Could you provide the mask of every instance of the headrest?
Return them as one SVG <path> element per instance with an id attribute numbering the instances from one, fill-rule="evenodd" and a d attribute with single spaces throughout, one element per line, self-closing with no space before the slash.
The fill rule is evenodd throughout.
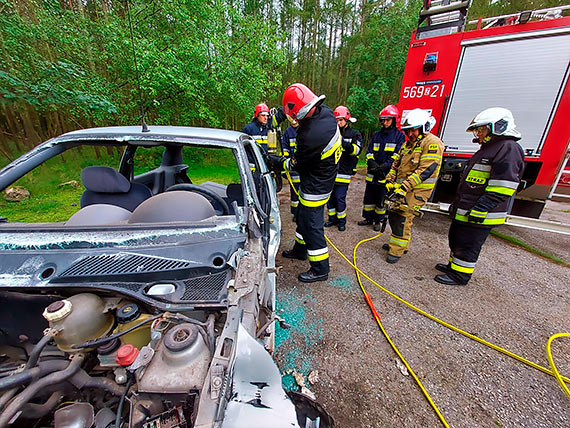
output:
<path id="1" fill-rule="evenodd" d="M 243 194 L 241 184 L 237 183 L 232 183 L 227 185 L 226 191 L 227 197 L 233 200 L 237 200 L 241 198 L 243 198 Z"/>
<path id="2" fill-rule="evenodd" d="M 126 193 L 131 189 L 131 184 L 128 179 L 127 179 L 113 168 L 104 166 L 91 166 L 82 170 L 81 177 L 82 182 L 86 189 L 98 193 Z"/>

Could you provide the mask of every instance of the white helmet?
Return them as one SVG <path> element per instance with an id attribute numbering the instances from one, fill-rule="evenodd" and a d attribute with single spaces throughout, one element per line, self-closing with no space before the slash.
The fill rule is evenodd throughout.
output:
<path id="1" fill-rule="evenodd" d="M 516 127 L 513 116 L 510 110 L 499 107 L 493 107 L 484 110 L 475 116 L 469 125 L 466 131 L 469 132 L 480 126 L 488 125 L 491 133 L 498 136 L 500 135 L 513 137 L 518 140 L 521 139 L 521 134 L 514 128 Z"/>
<path id="2" fill-rule="evenodd" d="M 410 111 L 404 118 L 401 124 L 401 129 L 405 130 L 410 129 L 420 128 L 422 134 L 429 132 L 434 126 L 436 122 L 435 118 L 429 114 L 426 110 L 417 108 Z"/>

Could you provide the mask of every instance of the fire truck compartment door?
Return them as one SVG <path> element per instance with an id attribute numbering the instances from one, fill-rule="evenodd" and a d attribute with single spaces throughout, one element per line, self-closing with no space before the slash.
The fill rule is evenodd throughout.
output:
<path id="1" fill-rule="evenodd" d="M 570 60 L 570 33 L 565 34 L 513 40 L 499 40 L 484 44 L 465 45 L 443 128 L 442 137 L 448 152 L 475 152 L 478 148 L 477 144 L 472 143 L 473 136 L 464 131 L 477 113 L 489 107 L 503 107 L 512 111 L 519 131 L 522 135 L 520 143 L 527 153 L 534 155 L 539 154 L 568 76 L 568 71 Z"/>

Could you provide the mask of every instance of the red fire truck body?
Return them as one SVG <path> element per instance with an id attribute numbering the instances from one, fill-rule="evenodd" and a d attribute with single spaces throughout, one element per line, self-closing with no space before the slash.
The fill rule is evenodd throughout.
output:
<path id="1" fill-rule="evenodd" d="M 473 134 L 464 132 L 472 118 L 479 112 L 488 107 L 505 107 L 513 112 L 516 124 L 523 137 L 520 142 L 526 154 L 525 173 L 511 214 L 539 217 L 546 201 L 551 195 L 566 161 L 570 139 L 570 83 L 568 78 L 570 59 L 570 16 L 548 20 L 501 26 L 430 37 L 428 32 L 414 31 L 411 38 L 398 106 L 403 115 L 415 107 L 430 110 L 437 122 L 432 132 L 441 137 L 446 146 L 440 177 L 433 197 L 435 201 L 449 202 L 455 192 L 465 160 L 480 147 L 472 142 Z"/>

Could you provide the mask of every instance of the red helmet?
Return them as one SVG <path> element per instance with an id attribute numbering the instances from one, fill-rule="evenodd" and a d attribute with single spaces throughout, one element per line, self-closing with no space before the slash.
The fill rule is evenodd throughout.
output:
<path id="1" fill-rule="evenodd" d="M 259 114 L 263 112 L 267 112 L 269 114 L 270 111 L 268 107 L 265 103 L 261 103 L 255 106 L 254 119 L 258 117 Z"/>
<path id="2" fill-rule="evenodd" d="M 351 117 L 350 112 L 347 107 L 340 105 L 342 106 L 338 106 L 334 111 L 334 114 L 335 118 L 343 118 L 348 121 L 349 121 Z"/>
<path id="3" fill-rule="evenodd" d="M 397 107 L 393 105 L 388 105 L 380 112 L 379 117 L 381 119 L 393 118 L 397 120 L 399 117 L 399 111 Z"/>
<path id="4" fill-rule="evenodd" d="M 319 105 L 323 102 L 325 95 L 317 96 L 306 86 L 300 83 L 296 83 L 289 86 L 285 91 L 283 97 L 283 105 L 284 113 L 289 116 L 298 121 L 304 119 L 311 109 Z"/>

